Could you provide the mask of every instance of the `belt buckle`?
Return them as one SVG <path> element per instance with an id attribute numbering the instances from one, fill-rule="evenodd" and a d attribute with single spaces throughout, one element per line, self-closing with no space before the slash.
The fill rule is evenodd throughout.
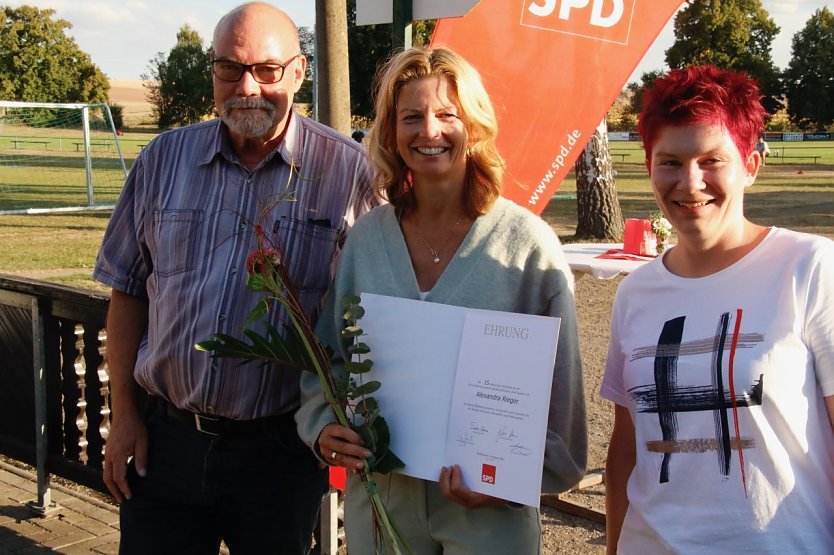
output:
<path id="1" fill-rule="evenodd" d="M 194 414 L 196 428 L 199 432 L 204 433 L 208 435 L 217 436 L 222 435 L 218 432 L 215 432 L 210 430 L 203 427 L 205 422 L 210 428 L 212 423 L 220 422 L 218 421 L 222 420 L 218 417 L 213 417 L 205 415 L 198 414 Z"/>

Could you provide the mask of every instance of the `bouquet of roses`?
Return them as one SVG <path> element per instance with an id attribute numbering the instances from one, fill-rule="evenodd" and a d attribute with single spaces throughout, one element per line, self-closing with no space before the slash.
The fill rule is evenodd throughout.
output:
<path id="1" fill-rule="evenodd" d="M 201 342 L 194 346 L 199 350 L 211 352 L 213 358 L 228 357 L 274 363 L 316 373 L 319 378 L 325 397 L 340 424 L 352 428 L 362 436 L 365 447 L 373 453 L 362 469 L 360 476 L 371 502 L 377 539 L 393 554 L 411 551 L 405 543 L 378 494 L 372 472 L 386 473 L 405 465 L 389 448 L 390 435 L 378 403 L 370 394 L 380 388 L 380 382 L 364 380 L 363 376 L 373 367 L 373 361 L 362 357 L 370 352 L 368 345 L 360 341 L 363 331 L 356 323 L 365 314 L 358 296 L 346 296 L 342 301 L 345 323 L 341 336 L 352 360 L 345 361 L 345 375 L 336 375 L 331 368 L 332 352 L 321 344 L 300 304 L 298 294 L 288 274 L 281 245 L 269 242 L 261 226 L 256 225 L 257 248 L 247 259 L 247 289 L 265 294 L 248 315 L 243 340 L 224 334 L 215 334 L 214 339 Z M 268 320 L 272 314 L 283 314 L 282 333 Z M 265 320 L 265 335 L 256 331 L 250 326 Z M 293 200 L 283 196 L 279 201 Z"/>

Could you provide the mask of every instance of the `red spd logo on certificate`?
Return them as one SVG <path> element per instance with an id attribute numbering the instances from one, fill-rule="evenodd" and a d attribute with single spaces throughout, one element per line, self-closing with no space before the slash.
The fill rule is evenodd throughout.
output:
<path id="1" fill-rule="evenodd" d="M 496 468 L 494 465 L 484 464 L 482 466 L 482 476 L 481 481 L 485 483 L 491 484 L 495 484 L 495 480 Z"/>

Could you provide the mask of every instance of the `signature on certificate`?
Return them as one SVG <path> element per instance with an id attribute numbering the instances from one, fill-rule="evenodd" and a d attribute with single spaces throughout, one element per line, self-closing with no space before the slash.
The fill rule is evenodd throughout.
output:
<path id="1" fill-rule="evenodd" d="M 517 443 L 510 446 L 512 454 L 523 456 L 528 456 L 531 452 L 531 450 L 524 446 L 518 443 Z"/>
<path id="2" fill-rule="evenodd" d="M 484 426 L 479 424 L 476 422 L 470 422 L 469 432 L 474 434 L 481 435 L 488 433 L 489 430 Z"/>
<path id="3" fill-rule="evenodd" d="M 508 426 L 502 426 L 499 430 L 496 437 L 496 443 L 499 441 L 512 441 L 518 438 L 517 436 L 512 428 Z"/>
<path id="4" fill-rule="evenodd" d="M 457 439 L 458 447 L 462 448 L 470 445 L 474 445 L 474 438 L 472 434 L 468 432 L 457 432 Z"/>

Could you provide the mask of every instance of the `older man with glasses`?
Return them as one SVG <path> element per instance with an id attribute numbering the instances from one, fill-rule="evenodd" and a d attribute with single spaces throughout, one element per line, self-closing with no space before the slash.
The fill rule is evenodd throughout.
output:
<path id="1" fill-rule="evenodd" d="M 106 448 L 104 480 L 121 505 L 121 553 L 217 554 L 222 539 L 233 553 L 307 554 L 320 500 L 327 487 L 325 473 L 299 438 L 292 418 L 299 404 L 298 371 L 216 358 L 195 350 L 193 345 L 218 333 L 239 335 L 258 296 L 246 289 L 245 261 L 263 234 L 286 247 L 285 261 L 307 311 L 314 320 L 329 282 L 332 260 L 356 218 L 377 204 L 362 149 L 354 141 L 295 113 L 292 107 L 306 68 L 295 26 L 285 13 L 265 3 L 249 3 L 232 10 L 220 20 L 214 32 L 212 70 L 217 119 L 166 132 L 150 143 L 135 161 L 107 230 L 93 276 L 113 289 L 107 327 L 107 354 L 111 394 L 111 426 Z M 287 193 L 293 202 L 272 202 Z"/>

